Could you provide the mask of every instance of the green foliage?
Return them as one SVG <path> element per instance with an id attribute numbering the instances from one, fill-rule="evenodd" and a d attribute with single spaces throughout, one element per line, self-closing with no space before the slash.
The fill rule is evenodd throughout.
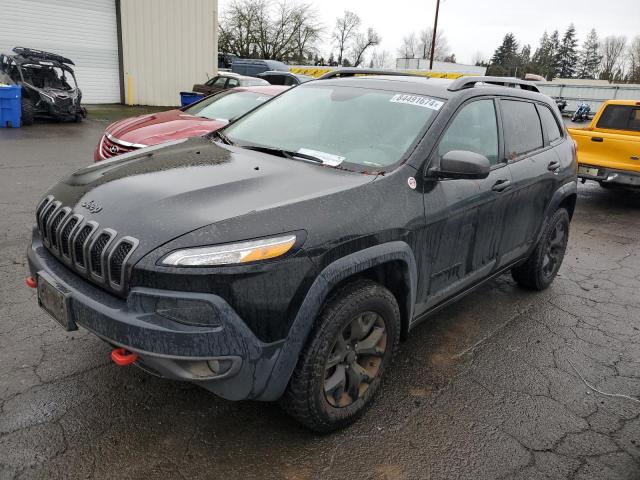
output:
<path id="1" fill-rule="evenodd" d="M 592 29 L 587 36 L 583 44 L 578 58 L 576 76 L 577 78 L 586 79 L 595 79 L 598 73 L 602 59 L 600 52 L 600 43 L 595 29 Z"/>
<path id="2" fill-rule="evenodd" d="M 570 24 L 563 37 L 557 53 L 557 73 L 560 78 L 572 78 L 575 74 L 578 60 L 576 31 L 574 25 Z"/>
<path id="3" fill-rule="evenodd" d="M 512 76 L 516 74 L 516 71 L 519 64 L 518 49 L 518 43 L 513 33 L 507 33 L 503 39 L 502 43 L 496 50 L 490 62 L 490 65 L 487 72 L 489 75 L 506 76 Z"/>

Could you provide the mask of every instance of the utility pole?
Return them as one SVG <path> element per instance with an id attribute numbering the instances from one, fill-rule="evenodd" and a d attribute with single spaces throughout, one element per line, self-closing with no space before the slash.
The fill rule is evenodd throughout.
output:
<path id="1" fill-rule="evenodd" d="M 434 24 L 432 36 L 431 48 L 430 61 L 430 65 L 429 69 L 433 71 L 433 63 L 435 51 L 435 46 L 437 33 L 437 29 L 439 10 L 440 0 L 437 0 L 436 6 L 436 10 Z"/>

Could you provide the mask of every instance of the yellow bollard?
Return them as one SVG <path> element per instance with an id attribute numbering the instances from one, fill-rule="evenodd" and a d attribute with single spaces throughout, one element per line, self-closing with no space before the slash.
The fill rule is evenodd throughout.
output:
<path id="1" fill-rule="evenodd" d="M 127 76 L 127 104 L 130 106 L 134 105 L 133 104 L 133 80 L 132 76 L 128 75 Z"/>

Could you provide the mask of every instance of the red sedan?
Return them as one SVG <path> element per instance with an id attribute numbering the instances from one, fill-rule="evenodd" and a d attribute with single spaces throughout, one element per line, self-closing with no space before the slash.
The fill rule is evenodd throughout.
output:
<path id="1" fill-rule="evenodd" d="M 265 101 L 289 88 L 284 86 L 253 86 L 251 87 L 237 87 L 218 94 L 207 97 L 198 102 L 183 108 L 124 119 L 113 123 L 108 126 L 94 152 L 94 161 L 100 161 L 141 148 L 169 141 L 204 135 L 223 127 L 231 120 L 242 115 Z"/>

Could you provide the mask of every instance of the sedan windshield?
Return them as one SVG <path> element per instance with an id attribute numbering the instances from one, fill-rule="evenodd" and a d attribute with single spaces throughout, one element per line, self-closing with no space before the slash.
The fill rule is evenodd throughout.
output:
<path id="1" fill-rule="evenodd" d="M 184 112 L 190 115 L 211 119 L 224 120 L 230 120 L 240 116 L 271 98 L 271 96 L 261 93 L 246 91 L 238 91 L 224 93 L 212 96 L 196 104 L 185 109 Z"/>
<path id="2" fill-rule="evenodd" d="M 345 163 L 374 168 L 387 167 L 400 161 L 421 132 L 432 120 L 445 102 L 429 97 L 383 90 L 342 86 L 325 86 L 315 81 L 287 92 L 226 128 L 224 133 L 229 140 L 243 147 L 261 147 L 262 151 L 285 152 L 294 158 L 296 152 L 334 166 Z"/>

